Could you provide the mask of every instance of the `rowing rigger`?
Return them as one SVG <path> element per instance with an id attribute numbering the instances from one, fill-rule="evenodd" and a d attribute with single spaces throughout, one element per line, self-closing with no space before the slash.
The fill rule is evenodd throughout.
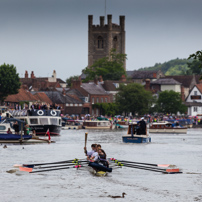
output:
<path id="1" fill-rule="evenodd" d="M 116 163 L 117 166 L 123 166 L 131 168 L 141 169 L 146 170 L 157 172 L 160 172 L 166 174 L 177 174 L 182 173 L 179 168 L 169 168 L 171 167 L 175 167 L 174 165 L 166 164 L 152 164 L 146 163 L 134 162 L 130 161 L 118 160 L 114 158 L 113 158 L 108 159 L 112 162 Z M 168 167 L 166 168 L 157 168 L 159 167 Z"/>

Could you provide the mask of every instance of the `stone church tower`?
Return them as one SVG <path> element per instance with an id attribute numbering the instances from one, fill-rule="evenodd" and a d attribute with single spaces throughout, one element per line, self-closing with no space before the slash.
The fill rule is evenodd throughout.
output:
<path id="1" fill-rule="evenodd" d="M 112 48 L 117 50 L 117 53 L 125 54 L 125 16 L 120 16 L 120 21 L 119 25 L 117 24 L 112 23 L 112 15 L 108 15 L 107 18 L 107 24 L 104 23 L 104 16 L 100 16 L 100 25 L 93 25 L 93 16 L 89 14 L 88 19 L 88 66 L 90 66 L 98 59 L 109 56 L 110 51 Z M 126 70 L 126 65 L 124 62 L 124 67 Z"/>

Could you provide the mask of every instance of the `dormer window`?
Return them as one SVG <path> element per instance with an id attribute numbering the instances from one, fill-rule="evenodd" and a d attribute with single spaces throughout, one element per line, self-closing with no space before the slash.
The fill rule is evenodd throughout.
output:
<path id="1" fill-rule="evenodd" d="M 99 36 L 97 40 L 97 45 L 98 49 L 103 49 L 104 45 L 104 42 L 103 37 Z"/>

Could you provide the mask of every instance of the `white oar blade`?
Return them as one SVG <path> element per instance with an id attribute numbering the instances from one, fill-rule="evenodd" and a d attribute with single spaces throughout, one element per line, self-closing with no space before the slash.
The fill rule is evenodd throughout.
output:
<path id="1" fill-rule="evenodd" d="M 14 164 L 13 167 L 18 168 L 23 166 L 24 165 L 18 164 Z"/>
<path id="2" fill-rule="evenodd" d="M 158 167 L 169 167 L 171 165 L 169 164 L 158 164 Z"/>

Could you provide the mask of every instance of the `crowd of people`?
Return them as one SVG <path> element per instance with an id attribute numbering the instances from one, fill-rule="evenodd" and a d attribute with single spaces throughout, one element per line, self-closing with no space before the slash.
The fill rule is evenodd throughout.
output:
<path id="1" fill-rule="evenodd" d="M 62 108 L 57 104 L 51 104 L 53 105 L 46 103 L 42 105 L 39 103 L 33 103 L 30 108 L 32 110 L 37 109 L 38 110 L 42 109 L 43 110 L 47 110 L 56 109 L 60 110 Z"/>

